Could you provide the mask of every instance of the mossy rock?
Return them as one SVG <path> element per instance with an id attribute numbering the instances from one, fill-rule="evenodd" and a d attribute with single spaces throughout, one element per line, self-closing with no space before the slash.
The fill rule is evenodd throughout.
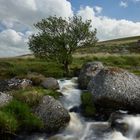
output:
<path id="1" fill-rule="evenodd" d="M 81 94 L 81 98 L 82 104 L 81 103 L 82 111 L 82 112 L 85 117 L 93 117 L 95 115 L 96 111 L 93 100 L 92 94 L 88 92 L 84 92 Z"/>

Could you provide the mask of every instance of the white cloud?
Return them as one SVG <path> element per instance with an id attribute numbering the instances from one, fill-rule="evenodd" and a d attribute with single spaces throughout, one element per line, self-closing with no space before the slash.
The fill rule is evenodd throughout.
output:
<path id="1" fill-rule="evenodd" d="M 85 8 L 81 8 L 78 12 L 78 16 L 79 15 L 83 17 L 83 20 L 90 19 L 91 19 L 93 28 L 97 28 L 97 34 L 99 39 L 102 40 L 117 38 L 122 37 L 133 36 L 140 35 L 140 22 L 134 22 L 123 19 L 121 20 L 112 19 L 108 17 L 98 16 L 95 13 L 94 9 L 92 7 L 86 6 Z"/>
<path id="2" fill-rule="evenodd" d="M 5 30 L 1 32 L 0 33 L 0 57 L 9 56 L 22 54 L 27 53 L 29 53 L 29 51 L 26 45 L 27 39 L 29 35 L 29 32 L 27 32 L 24 34 L 20 32 L 15 32 L 17 31 L 10 29 L 6 29 L 8 30 Z"/>
<path id="3" fill-rule="evenodd" d="M 120 4 L 120 6 L 124 8 L 128 7 L 128 3 L 125 1 L 121 1 Z"/>
<path id="4" fill-rule="evenodd" d="M 0 20 L 3 20 L 6 16 L 7 20 L 9 18 L 15 20 L 21 21 L 28 26 L 30 26 L 30 28 L 33 24 L 34 23 L 43 18 L 45 18 L 51 15 L 61 16 L 64 17 L 68 17 L 73 15 L 73 13 L 71 5 L 67 0 L 0 0 Z"/>
<path id="5" fill-rule="evenodd" d="M 0 0 L 0 26 L 3 25 L 0 28 L 4 30 L 0 32 L 0 57 L 3 56 L 9 56 L 22 54 L 27 53 L 29 53 L 28 47 L 26 43 L 28 40 L 28 36 L 34 32 L 33 24 L 43 18 L 45 18 L 51 15 L 61 16 L 64 17 L 68 17 L 73 15 L 73 12 L 71 4 L 68 0 Z M 105 16 L 101 16 L 100 14 L 102 11 L 102 7 L 96 6 L 92 8 L 92 7 L 87 6 L 82 8 L 77 12 L 77 14 L 82 16 L 84 20 L 89 19 L 91 19 L 93 28 L 97 28 L 98 38 L 101 40 L 111 39 L 116 38 L 130 36 L 140 35 L 140 22 L 134 22 L 123 19 L 124 20 L 118 20 L 110 18 Z M 122 1 L 125 2 L 125 0 Z M 134 0 L 137 1 L 139 0 Z"/>
<path id="6" fill-rule="evenodd" d="M 47 18 L 48 16 L 53 15 L 65 17 L 68 17 L 73 15 L 72 7 L 70 2 L 66 0 L 0 0 L 0 24 L 4 27 L 5 31 L 0 32 L 0 56 L 22 54 L 20 53 L 26 52 L 24 53 L 29 52 L 28 48 L 26 43 L 28 34 L 31 34 L 26 30 L 34 30 L 33 25 L 35 23 L 43 18 Z"/>
<path id="7" fill-rule="evenodd" d="M 96 13 L 99 14 L 102 12 L 103 8 L 99 6 L 95 6 L 94 8 Z"/>

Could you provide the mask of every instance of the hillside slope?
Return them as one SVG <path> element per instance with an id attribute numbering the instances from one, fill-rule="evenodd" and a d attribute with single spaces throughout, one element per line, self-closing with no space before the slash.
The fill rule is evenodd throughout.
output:
<path id="1" fill-rule="evenodd" d="M 104 44 L 105 45 L 118 44 L 122 44 L 127 43 L 138 42 L 136 41 L 140 40 L 140 36 L 133 36 L 131 37 L 120 38 L 116 39 L 110 40 L 98 42 L 98 45 Z"/>
<path id="2" fill-rule="evenodd" d="M 96 47 L 86 47 L 77 49 L 76 53 L 84 54 L 88 53 L 86 54 L 99 53 L 122 53 L 120 54 L 127 53 L 140 53 L 140 36 L 132 36 L 134 37 L 130 37 L 115 39 L 111 40 L 103 41 L 97 43 Z"/>

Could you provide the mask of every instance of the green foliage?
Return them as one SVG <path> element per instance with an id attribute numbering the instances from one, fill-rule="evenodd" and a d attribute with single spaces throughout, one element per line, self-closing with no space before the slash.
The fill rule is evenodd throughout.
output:
<path id="1" fill-rule="evenodd" d="M 0 133 L 10 133 L 11 134 L 15 133 L 15 132 L 18 128 L 18 123 L 14 116 L 9 113 L 1 111 L 0 112 Z"/>
<path id="2" fill-rule="evenodd" d="M 87 21 L 83 22 L 81 17 L 77 16 L 70 17 L 67 21 L 66 19 L 62 19 L 62 17 L 51 17 L 50 15 L 50 17 L 46 19 L 41 19 L 43 20 L 34 25 L 39 31 L 39 33 L 31 36 L 29 39 L 29 47 L 30 49 L 34 54 L 36 56 L 44 59 L 45 58 L 48 60 L 53 60 L 63 65 L 65 72 L 68 73 L 69 71 L 68 67 L 72 62 L 72 55 L 74 51 L 78 48 L 86 46 L 94 46 L 97 41 L 96 34 L 96 30 L 90 30 L 91 26 L 91 21 L 89 20 L 85 20 Z"/>
<path id="3" fill-rule="evenodd" d="M 19 127 L 18 129 L 14 127 L 14 128 L 15 128 L 16 131 L 23 130 L 21 129 L 31 131 L 41 129 L 43 126 L 43 124 L 41 120 L 32 113 L 31 114 L 31 110 L 28 106 L 28 105 L 25 104 L 20 102 L 21 101 L 14 100 L 12 101 L 6 106 L 1 109 L 4 112 L 10 114 L 7 117 L 7 119 L 10 119 L 11 116 L 14 116 L 13 121 L 15 118 L 15 121 L 11 122 L 13 123 L 15 123 L 10 125 L 13 125 L 14 126 L 15 124 L 16 121 L 19 122 L 17 123 Z"/>
<path id="4" fill-rule="evenodd" d="M 85 92 L 81 94 L 81 99 L 82 103 L 81 107 L 82 106 L 84 116 L 89 117 L 93 117 L 95 114 L 96 110 L 94 105 L 93 100 L 92 94 L 88 92 Z"/>

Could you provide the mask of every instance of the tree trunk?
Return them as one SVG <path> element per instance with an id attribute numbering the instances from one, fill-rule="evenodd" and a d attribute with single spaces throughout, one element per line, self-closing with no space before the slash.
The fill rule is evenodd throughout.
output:
<path id="1" fill-rule="evenodd" d="M 64 63 L 64 75 L 67 76 L 69 75 L 69 65 L 67 61 Z"/>

